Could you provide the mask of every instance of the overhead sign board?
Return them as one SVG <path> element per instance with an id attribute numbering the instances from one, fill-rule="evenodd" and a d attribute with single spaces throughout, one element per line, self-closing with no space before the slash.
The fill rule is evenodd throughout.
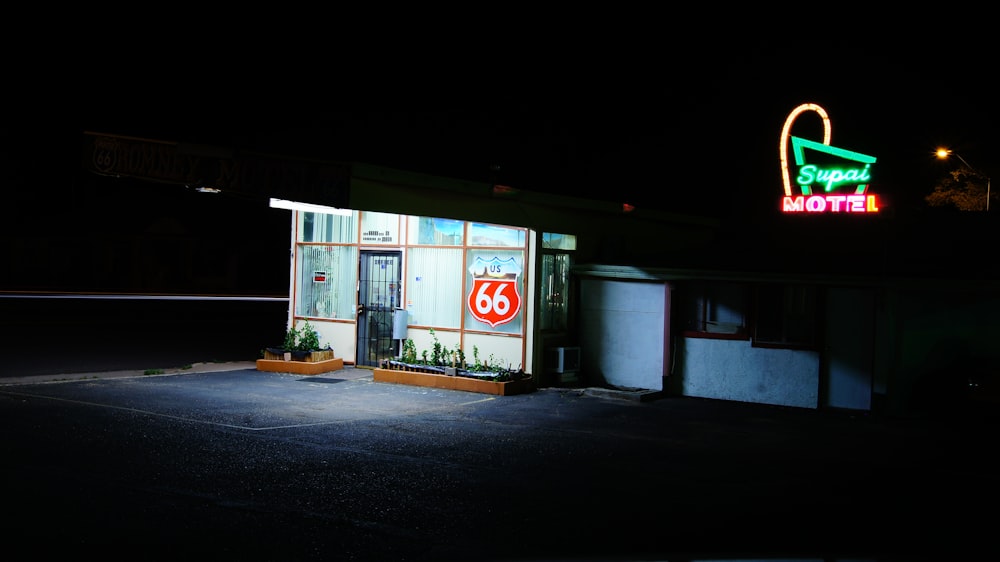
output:
<path id="1" fill-rule="evenodd" d="M 779 150 L 784 192 L 780 207 L 784 213 L 877 213 L 879 209 L 878 199 L 870 188 L 876 157 L 837 147 L 831 145 L 831 123 L 828 115 L 823 108 L 815 104 L 802 104 L 790 113 L 782 129 Z M 823 122 L 823 138 L 820 142 L 791 135 L 792 126 L 798 117 L 805 112 L 815 112 Z"/>
<path id="2" fill-rule="evenodd" d="M 211 147 L 86 132 L 83 150 L 83 167 L 102 176 L 127 177 L 156 182 L 182 185 L 201 190 L 267 198 L 277 198 L 342 208 L 348 206 L 351 169 L 348 164 L 279 157 L 248 152 L 238 152 Z"/>

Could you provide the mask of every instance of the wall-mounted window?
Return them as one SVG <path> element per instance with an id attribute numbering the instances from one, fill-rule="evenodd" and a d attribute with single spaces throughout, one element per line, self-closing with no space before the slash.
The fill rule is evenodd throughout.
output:
<path id="1" fill-rule="evenodd" d="M 526 243 L 526 230 L 521 228 L 508 227 L 504 226 L 480 223 L 470 223 L 469 246 L 519 247 L 525 247 Z"/>
<path id="2" fill-rule="evenodd" d="M 354 243 L 357 235 L 357 218 L 358 214 L 355 210 L 349 216 L 311 212 L 297 212 L 297 242 L 334 243 Z"/>
<path id="3" fill-rule="evenodd" d="M 790 347 L 813 348 L 817 345 L 818 305 L 818 291 L 816 286 L 788 284 L 763 284 L 756 287 L 755 300 L 753 342 L 755 346 L 766 347 Z"/>
<path id="4" fill-rule="evenodd" d="M 451 219 L 427 217 L 410 217 L 408 221 L 408 243 L 412 245 L 432 245 L 459 246 L 463 245 L 465 221 Z"/>
<path id="5" fill-rule="evenodd" d="M 524 250 L 490 249 L 475 248 L 467 250 L 466 292 L 469 302 L 465 309 L 465 325 L 467 329 L 489 331 L 511 334 L 521 334 L 525 307 L 523 300 L 524 291 L 525 254 Z"/>
<path id="6" fill-rule="evenodd" d="M 295 277 L 295 315 L 305 317 L 352 320 L 355 316 L 356 288 L 358 252 L 354 244 L 357 239 L 358 211 L 334 214 L 309 211 L 298 211 L 296 218 L 296 249 L 297 255 Z"/>
<path id="7" fill-rule="evenodd" d="M 542 234 L 542 245 L 543 249 L 567 250 L 576 250 L 576 235 L 553 233 L 546 233 L 548 232 Z"/>
<path id="8" fill-rule="evenodd" d="M 539 326 L 541 330 L 552 331 L 563 331 L 567 328 L 568 306 L 568 274 L 571 263 L 569 254 L 562 253 L 560 254 L 546 254 L 542 256 L 542 271 L 540 283 L 540 288 L 542 301 L 539 312 Z"/>
<path id="9" fill-rule="evenodd" d="M 297 244 L 298 257 L 296 271 L 296 305 L 295 314 L 299 316 L 332 319 L 353 319 L 355 315 L 355 298 L 358 254 L 356 246 L 320 244 Z"/>
<path id="10" fill-rule="evenodd" d="M 375 245 L 384 244 L 396 246 L 400 244 L 400 215 L 387 213 L 371 212 L 363 212 L 361 215 L 361 245 Z"/>
<path id="11" fill-rule="evenodd" d="M 816 347 L 818 334 L 818 289 L 809 285 L 779 283 L 699 282 L 678 282 L 673 293 L 674 314 L 686 337 L 737 339 L 749 339 L 755 347 L 770 347 L 810 349 Z"/>
<path id="12" fill-rule="evenodd" d="M 683 330 L 687 336 L 702 337 L 733 337 L 746 338 L 748 334 L 746 312 L 748 308 L 747 287 L 740 283 L 718 282 L 691 282 L 679 284 L 674 293 L 677 312 L 680 316 Z"/>
<path id="13" fill-rule="evenodd" d="M 405 305 L 408 312 L 408 323 L 412 326 L 428 326 L 516 334 L 523 332 L 524 263 L 527 229 L 431 217 L 409 216 L 407 220 Z M 470 298 L 475 308 L 470 310 Z"/>
<path id="14" fill-rule="evenodd" d="M 408 312 L 408 321 L 409 325 L 431 326 L 445 328 L 460 328 L 462 314 L 463 250 L 459 248 L 407 247 L 406 286 L 405 299 Z"/>
<path id="15" fill-rule="evenodd" d="M 570 252 L 576 249 L 576 237 L 572 235 L 553 233 L 542 233 L 542 268 L 540 282 L 541 301 L 539 312 L 539 328 L 544 331 L 565 331 L 568 325 L 569 281 L 569 273 L 572 262 Z"/>

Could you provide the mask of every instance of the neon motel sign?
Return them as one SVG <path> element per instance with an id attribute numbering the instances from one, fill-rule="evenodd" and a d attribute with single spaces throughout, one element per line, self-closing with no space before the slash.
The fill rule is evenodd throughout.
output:
<path id="1" fill-rule="evenodd" d="M 876 196 L 868 192 L 875 157 L 831 146 L 831 129 L 830 120 L 825 110 L 819 105 L 808 103 L 795 108 L 786 119 L 781 135 L 779 150 L 784 191 L 782 202 L 782 211 L 788 213 L 877 213 L 879 209 Z M 821 143 L 790 135 L 791 128 L 796 119 L 804 112 L 816 112 L 823 121 L 823 139 Z M 789 143 L 794 160 L 789 162 Z M 793 190 L 792 178 L 793 173 L 795 182 Z"/>

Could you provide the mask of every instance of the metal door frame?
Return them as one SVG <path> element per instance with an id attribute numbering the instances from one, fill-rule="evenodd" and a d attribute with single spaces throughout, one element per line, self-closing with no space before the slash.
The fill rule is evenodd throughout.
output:
<path id="1" fill-rule="evenodd" d="M 361 250 L 359 261 L 358 308 L 356 334 L 356 366 L 366 366 L 375 367 L 384 359 L 390 359 L 399 355 L 399 342 L 392 338 L 393 324 L 393 315 L 397 309 L 402 307 L 401 296 L 402 252 L 398 250 Z M 394 272 L 386 271 L 394 264 Z M 378 290 L 372 291 L 373 286 Z"/>

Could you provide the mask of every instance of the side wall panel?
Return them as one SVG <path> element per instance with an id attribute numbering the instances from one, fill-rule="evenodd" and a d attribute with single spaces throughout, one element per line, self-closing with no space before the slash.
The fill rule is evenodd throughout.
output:
<path id="1" fill-rule="evenodd" d="M 696 338 L 683 338 L 678 354 L 680 394 L 687 396 L 810 408 L 818 408 L 819 368 L 819 354 L 813 351 L 758 348 L 752 347 L 749 341 Z"/>
<path id="2" fill-rule="evenodd" d="M 580 283 L 581 371 L 590 383 L 617 387 L 662 390 L 665 371 L 666 343 L 665 319 L 668 289 L 665 283 L 632 282 L 585 279 Z"/>

